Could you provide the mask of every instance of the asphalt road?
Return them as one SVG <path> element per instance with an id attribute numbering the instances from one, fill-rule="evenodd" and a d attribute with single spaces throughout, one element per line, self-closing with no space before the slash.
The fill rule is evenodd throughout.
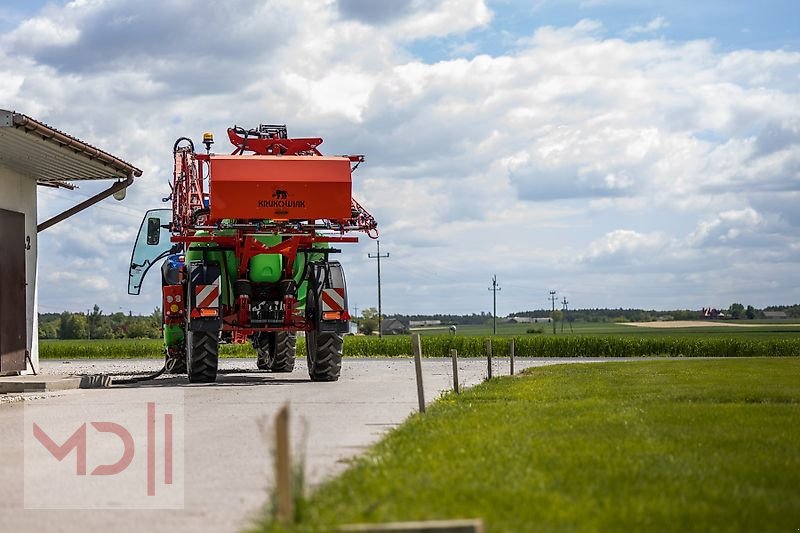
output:
<path id="1" fill-rule="evenodd" d="M 257 518 L 267 499 L 272 477 L 271 452 L 274 416 L 283 404 L 290 404 L 293 449 L 298 455 L 304 450 L 307 480 L 311 486 L 342 471 L 352 458 L 418 409 L 414 365 L 411 359 L 345 359 L 339 383 L 312 383 L 308 381 L 304 358 L 299 360 L 292 374 L 273 374 L 254 371 L 254 360 L 222 360 L 218 383 L 206 385 L 188 385 L 182 377 L 161 378 L 155 381 L 106 389 L 68 391 L 0 405 L 0 531 L 16 532 L 39 531 L 161 531 L 166 532 L 239 531 Z M 65 413 L 78 414 L 96 409 L 122 419 L 135 416 L 146 402 L 174 402 L 176 393 L 182 400 L 183 469 L 176 469 L 176 485 L 182 489 L 182 509 L 30 509 L 42 499 L 66 507 L 65 478 L 46 461 L 30 462 L 24 438 L 26 408 L 56 426 Z M 44 373 L 132 373 L 158 369 L 159 361 L 44 362 Z M 423 360 L 424 390 L 428 403 L 452 386 L 452 366 L 450 360 Z M 460 360 L 459 369 L 461 385 L 474 385 L 487 377 L 486 360 Z M 90 452 L 109 459 L 102 464 L 111 464 L 120 454 L 120 442 L 108 437 L 100 442 L 111 449 Z M 517 359 L 517 368 L 593 360 Z M 126 507 L 127 495 L 110 489 L 99 506 Z M 508 359 L 495 359 L 494 375 L 508 374 Z M 29 489 L 28 500 L 23 498 L 26 481 Z M 73 461 L 74 450 L 61 463 Z M 98 477 L 83 477 L 94 483 Z"/>

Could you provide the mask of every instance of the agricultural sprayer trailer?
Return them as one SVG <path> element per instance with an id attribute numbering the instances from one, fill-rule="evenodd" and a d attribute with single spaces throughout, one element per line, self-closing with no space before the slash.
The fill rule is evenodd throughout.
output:
<path id="1" fill-rule="evenodd" d="M 309 377 L 314 381 L 336 381 L 340 376 L 343 336 L 349 329 L 346 282 L 341 264 L 329 257 L 341 251 L 336 245 L 359 241 L 348 233 L 360 231 L 377 238 L 377 222 L 352 196 L 352 171 L 364 160 L 363 156 L 324 156 L 319 152 L 320 138 L 289 138 L 284 125 L 261 125 L 256 129 L 229 128 L 227 132 L 234 149 L 230 155 L 212 154 L 213 135 L 203 134 L 204 153 L 197 153 L 191 139 L 182 136 L 173 144 L 174 172 L 166 202 L 171 202 L 171 209 L 156 209 L 146 212 L 136 240 L 129 269 L 129 294 L 139 294 L 145 274 L 161 260 L 163 331 L 165 346 L 165 372 L 187 374 L 190 382 L 214 382 L 217 374 L 219 342 L 251 342 L 256 351 L 258 369 L 286 373 L 294 370 L 297 332 L 305 332 Z"/>

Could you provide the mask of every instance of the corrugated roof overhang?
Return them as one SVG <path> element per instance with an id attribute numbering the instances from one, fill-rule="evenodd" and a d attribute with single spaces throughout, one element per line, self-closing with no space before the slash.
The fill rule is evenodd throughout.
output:
<path id="1" fill-rule="evenodd" d="M 142 171 L 130 164 L 106 152 L 23 114 L 0 109 L 0 165 L 5 166 L 23 175 L 36 179 L 37 184 L 58 187 L 74 188 L 69 182 L 76 181 L 116 179 L 108 189 L 37 225 L 37 231 L 42 231 L 131 185 L 134 178 L 142 175 Z"/>
<path id="2" fill-rule="evenodd" d="M 0 165 L 6 166 L 19 173 L 36 179 L 39 184 L 52 185 L 72 181 L 114 179 L 118 180 L 141 176 L 142 171 L 130 164 L 114 156 L 23 114 L 0 109 Z"/>

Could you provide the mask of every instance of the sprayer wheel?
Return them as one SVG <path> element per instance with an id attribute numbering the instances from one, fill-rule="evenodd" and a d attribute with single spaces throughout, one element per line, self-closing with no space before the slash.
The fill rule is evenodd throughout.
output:
<path id="1" fill-rule="evenodd" d="M 268 370 L 269 348 L 269 333 L 254 333 L 251 339 L 252 344 L 257 353 L 256 365 L 259 370 Z"/>
<path id="2" fill-rule="evenodd" d="M 274 372 L 292 372 L 295 364 L 296 350 L 296 334 L 287 332 L 275 332 L 270 341 L 270 357 L 268 361 L 268 369 Z"/>
<path id="3" fill-rule="evenodd" d="M 343 335 L 329 332 L 308 331 L 306 335 L 306 344 L 309 375 L 312 381 L 324 381 L 329 382 L 336 381 L 340 378 L 343 343 Z"/>
<path id="4" fill-rule="evenodd" d="M 187 333 L 187 356 L 186 358 L 188 378 L 191 383 L 205 383 L 214 382 L 216 378 L 218 366 L 219 334 L 217 331 L 208 332 L 204 331 L 193 331 L 189 330 Z"/>
<path id="5" fill-rule="evenodd" d="M 257 363 L 258 368 L 260 369 L 278 373 L 285 373 L 292 372 L 295 364 L 296 350 L 296 335 L 288 332 L 273 332 L 269 333 L 263 333 L 256 336 L 253 343 L 256 348 L 258 354 Z"/>

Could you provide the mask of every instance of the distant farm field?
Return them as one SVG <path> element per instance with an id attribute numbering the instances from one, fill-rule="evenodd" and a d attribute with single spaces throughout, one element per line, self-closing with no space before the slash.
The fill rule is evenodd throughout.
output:
<path id="1" fill-rule="evenodd" d="M 721 337 L 737 336 L 748 337 L 753 336 L 783 338 L 790 336 L 800 336 L 800 323 L 779 321 L 732 321 L 675 321 L 628 323 L 596 322 L 576 322 L 571 325 L 556 323 L 556 336 L 584 335 L 599 336 L 635 336 L 639 337 L 666 336 L 706 337 L 710 335 Z M 497 323 L 497 336 L 506 337 L 519 337 L 536 335 L 553 336 L 553 327 L 552 323 L 524 324 Z M 457 325 L 457 335 L 474 336 L 489 336 L 494 332 L 491 323 L 484 325 Z M 447 328 L 420 328 L 413 331 L 425 335 L 447 335 Z M 529 330 L 541 333 L 528 333 Z"/>
<path id="2" fill-rule="evenodd" d="M 487 340 L 491 339 L 493 354 L 502 357 L 509 356 L 512 338 L 515 346 L 515 354 L 520 357 L 637 357 L 660 356 L 687 357 L 786 356 L 800 356 L 800 324 L 761 324 L 754 326 L 719 326 L 664 328 L 615 324 L 574 323 L 572 332 L 567 326 L 563 335 L 558 324 L 556 335 L 543 333 L 527 334 L 530 324 L 506 324 L 498 327 L 498 335 L 493 337 L 486 327 L 461 326 L 455 335 L 443 334 L 441 329 L 422 332 L 423 354 L 430 357 L 445 357 L 455 348 L 462 357 L 485 357 Z M 40 358 L 45 359 L 75 359 L 158 358 L 162 357 L 162 341 L 155 339 L 40 341 Z M 407 335 L 392 336 L 346 336 L 344 347 L 344 356 L 363 357 L 411 356 L 411 337 Z M 256 357 L 249 343 L 240 345 L 220 345 L 221 357 Z M 304 355 L 305 349 L 303 338 L 298 338 L 298 355 Z"/>

